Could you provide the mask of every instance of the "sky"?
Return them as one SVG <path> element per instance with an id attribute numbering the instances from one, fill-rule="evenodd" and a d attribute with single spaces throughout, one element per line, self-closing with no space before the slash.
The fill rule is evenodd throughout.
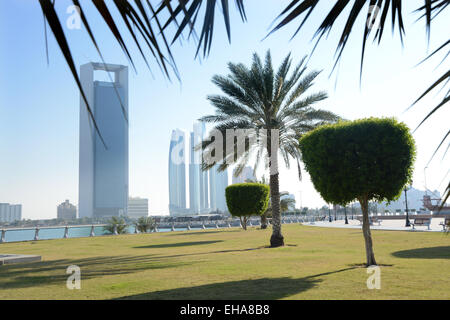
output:
<path id="1" fill-rule="evenodd" d="M 50 30 L 48 34 L 49 65 L 47 64 L 43 15 L 37 1 L 21 0 L 2 0 L 0 7 L 0 202 L 19 203 L 23 205 L 22 218 L 39 219 L 56 217 L 56 206 L 66 199 L 78 204 L 79 92 Z M 270 48 L 275 69 L 290 51 L 295 64 L 304 56 L 310 54 L 315 42 L 310 40 L 329 6 L 322 3 L 301 32 L 290 40 L 298 25 L 298 21 L 264 39 L 277 15 L 290 1 L 249 0 L 245 2 L 248 21 L 243 24 L 235 7 L 231 6 L 231 43 L 228 42 L 222 18 L 217 11 L 212 50 L 207 58 L 194 59 L 196 46 L 193 40 L 173 43 L 172 50 L 181 78 L 169 81 L 158 68 L 148 52 L 151 71 L 147 68 L 136 47 L 131 44 L 131 37 L 124 31 L 136 64 L 136 71 L 129 67 L 129 174 L 130 196 L 149 197 L 149 212 L 154 215 L 168 214 L 168 154 L 171 131 L 177 127 L 190 133 L 194 121 L 203 116 L 215 113 L 205 96 L 221 92 L 210 82 L 214 74 L 226 75 L 228 61 L 250 64 L 254 51 L 263 57 Z M 310 92 L 325 90 L 330 97 L 317 106 L 332 111 L 349 120 L 373 116 L 394 116 L 414 130 L 430 109 L 442 99 L 442 93 L 435 92 L 409 110 L 405 111 L 423 91 L 449 67 L 450 58 L 440 64 L 442 55 L 416 66 L 424 57 L 448 38 L 450 15 L 448 10 L 434 20 L 428 44 L 423 20 L 415 21 L 420 15 L 413 12 L 423 1 L 405 1 L 404 13 L 406 34 L 403 47 L 399 42 L 398 32 L 390 33 L 390 23 L 380 46 L 368 44 L 361 83 L 359 79 L 362 32 L 365 21 L 361 16 L 355 26 L 337 70 L 332 74 L 336 47 L 343 24 L 342 18 L 327 38 L 321 41 L 308 62 L 308 70 L 323 70 Z M 438 144 L 447 131 L 450 112 L 447 106 L 433 116 L 413 134 L 417 145 L 417 156 L 412 186 L 423 190 L 425 186 L 425 167 Z M 56 0 L 56 7 L 77 66 L 101 60 L 84 29 L 69 29 L 64 22 L 71 16 L 66 10 L 72 3 L 67 0 Z M 296 168 L 287 169 L 282 167 L 280 171 L 280 189 L 295 194 L 298 206 L 319 207 L 325 204 L 314 188 L 307 174 L 303 169 L 303 180 L 299 182 Z M 88 1 L 82 1 L 106 63 L 130 65 L 124 54 Z M 443 191 L 449 178 L 450 156 L 443 157 L 445 145 L 426 169 L 426 185 L 428 189 Z"/>

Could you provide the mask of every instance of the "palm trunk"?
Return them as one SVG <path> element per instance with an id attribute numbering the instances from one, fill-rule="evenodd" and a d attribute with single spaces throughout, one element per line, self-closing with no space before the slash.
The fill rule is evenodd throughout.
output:
<path id="1" fill-rule="evenodd" d="M 377 265 L 374 255 L 372 243 L 372 239 L 371 235 L 369 218 L 368 205 L 368 200 L 366 195 L 362 199 L 358 199 L 361 205 L 363 220 L 363 224 L 362 228 L 365 241 L 366 254 L 367 264 L 365 265 L 369 266 L 373 265 Z"/>
<path id="2" fill-rule="evenodd" d="M 261 215 L 261 229 L 266 229 L 267 227 L 267 216 L 266 211 L 265 213 Z"/>
<path id="3" fill-rule="evenodd" d="M 271 194 L 272 214 L 272 226 L 273 232 L 270 241 L 271 247 L 275 247 L 284 246 L 284 238 L 281 232 L 281 219 L 280 206 L 279 183 L 279 174 L 277 173 L 270 176 L 270 190 Z"/>

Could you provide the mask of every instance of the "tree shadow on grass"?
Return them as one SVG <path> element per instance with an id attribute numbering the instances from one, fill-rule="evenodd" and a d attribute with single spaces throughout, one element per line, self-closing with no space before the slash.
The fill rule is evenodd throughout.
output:
<path id="1" fill-rule="evenodd" d="M 267 278 L 243 280 L 217 283 L 159 291 L 121 297 L 117 299 L 142 300 L 238 300 L 267 300 L 282 299 L 308 290 L 317 286 L 322 281 L 319 277 L 353 269 L 355 268 L 346 268 L 340 270 L 324 273 L 296 279 L 287 277 L 279 278 Z"/>
<path id="2" fill-rule="evenodd" d="M 185 236 L 198 235 L 213 234 L 227 232 L 239 232 L 243 230 L 235 230 L 237 229 L 229 230 L 230 229 L 224 230 L 223 229 L 219 231 L 188 231 L 181 233 L 166 233 L 165 236 Z"/>
<path id="3" fill-rule="evenodd" d="M 184 262 L 176 261 L 171 261 L 163 257 L 159 257 L 152 255 L 142 255 L 140 256 L 111 256 L 93 257 L 82 259 L 64 259 L 21 264 L 4 265 L 0 267 L 0 288 L 4 289 L 21 288 L 37 286 L 41 284 L 48 284 L 59 283 L 64 286 L 69 275 L 70 274 L 66 274 L 67 267 L 74 265 L 80 267 L 82 280 L 111 275 L 118 275 L 154 269 L 171 268 L 175 268 L 195 264 L 195 261 Z"/>
<path id="4" fill-rule="evenodd" d="M 420 248 L 407 250 L 398 251 L 391 254 L 394 256 L 400 258 L 408 258 L 431 259 L 450 259 L 450 246 L 440 246 L 436 247 Z"/>
<path id="5" fill-rule="evenodd" d="M 133 247 L 136 248 L 148 248 L 146 249 L 155 248 L 164 248 L 181 247 L 185 246 L 204 245 L 211 244 L 221 242 L 223 242 L 223 240 L 213 240 L 211 241 L 202 241 L 188 242 L 168 243 L 152 245 L 141 246 Z"/>

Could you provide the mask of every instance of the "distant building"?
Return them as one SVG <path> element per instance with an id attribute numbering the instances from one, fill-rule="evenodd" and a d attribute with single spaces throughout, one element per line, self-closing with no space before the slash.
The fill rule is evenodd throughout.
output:
<path id="1" fill-rule="evenodd" d="M 209 206 L 208 195 L 208 171 L 201 171 L 202 159 L 201 150 L 195 150 L 195 147 L 201 143 L 205 137 L 205 124 L 201 122 L 196 122 L 193 126 L 193 130 L 190 134 L 190 145 L 189 152 L 190 150 L 189 173 L 189 185 L 190 213 L 194 215 L 206 212 Z"/>
<path id="2" fill-rule="evenodd" d="M 58 219 L 69 220 L 73 220 L 77 218 L 77 210 L 76 206 L 70 203 L 69 200 L 64 200 L 66 201 L 57 206 L 57 217 Z"/>
<path id="3" fill-rule="evenodd" d="M 130 197 L 128 200 L 128 207 L 127 216 L 131 218 L 135 218 L 137 219 L 141 217 L 147 217 L 148 215 L 148 199 L 144 198 L 134 197 L 136 198 Z"/>
<path id="4" fill-rule="evenodd" d="M 79 167 L 79 217 L 101 218 L 126 214 L 128 197 L 128 182 L 129 178 L 128 163 L 128 67 L 120 65 L 97 63 L 88 63 L 81 66 L 80 71 L 80 78 L 82 87 L 98 127 L 98 133 L 95 127 L 92 118 L 88 111 L 85 101 L 81 97 L 80 110 Z M 97 71 L 113 73 L 113 81 L 94 81 L 94 74 Z"/>
<path id="5" fill-rule="evenodd" d="M 172 131 L 169 149 L 168 173 L 169 179 L 169 211 L 171 216 L 184 215 L 188 212 L 186 205 L 186 173 L 185 144 L 185 133 L 181 130 L 177 129 Z"/>
<path id="6" fill-rule="evenodd" d="M 218 171 L 219 166 L 217 163 L 214 167 L 209 170 L 210 194 L 210 208 L 211 212 L 219 211 L 223 213 L 228 212 L 228 208 L 226 203 L 225 194 L 225 190 L 228 185 L 228 177 L 227 168 L 223 171 Z"/>
<path id="7" fill-rule="evenodd" d="M 0 222 L 9 222 L 20 221 L 22 218 L 22 206 L 23 205 L 19 204 L 0 203 Z"/>
<path id="8" fill-rule="evenodd" d="M 235 176 L 236 170 L 236 169 L 233 170 L 232 183 L 233 184 L 240 183 L 244 183 L 248 181 L 254 181 L 256 180 L 253 169 L 249 166 L 245 166 L 247 167 L 244 167 L 241 173 L 237 177 Z"/>

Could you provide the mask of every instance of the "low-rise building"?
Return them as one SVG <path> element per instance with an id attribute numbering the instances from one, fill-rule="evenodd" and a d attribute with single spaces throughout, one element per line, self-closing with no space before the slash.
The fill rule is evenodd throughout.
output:
<path id="1" fill-rule="evenodd" d="M 148 199 L 144 198 L 134 197 L 136 198 L 130 197 L 128 200 L 128 209 L 127 216 L 131 218 L 135 218 L 146 217 L 148 216 Z"/>
<path id="2" fill-rule="evenodd" d="M 9 222 L 20 221 L 22 218 L 22 206 L 23 205 L 19 204 L 0 203 L 0 222 Z"/>
<path id="3" fill-rule="evenodd" d="M 76 206 L 70 203 L 69 200 L 64 200 L 66 201 L 57 206 L 57 217 L 58 219 L 69 220 L 75 220 L 77 217 L 77 210 Z"/>

